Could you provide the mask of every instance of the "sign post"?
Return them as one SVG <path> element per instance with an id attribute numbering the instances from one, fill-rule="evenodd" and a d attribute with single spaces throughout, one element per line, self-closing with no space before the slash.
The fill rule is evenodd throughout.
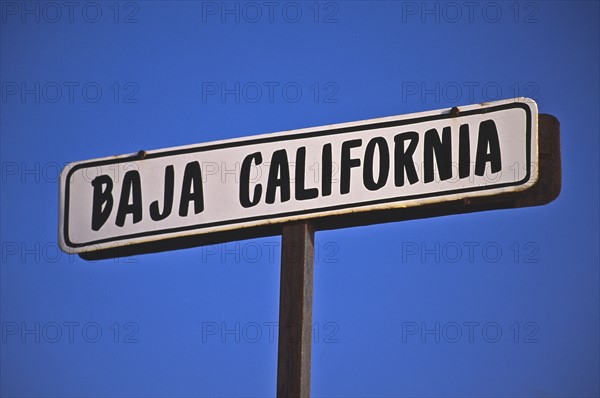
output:
<path id="1" fill-rule="evenodd" d="M 282 238 L 280 297 L 278 348 L 277 383 L 277 397 L 310 397 L 311 350 L 312 346 L 312 312 L 313 290 L 314 246 L 314 228 L 309 222 L 304 221 L 283 226 Z"/>
<path id="2" fill-rule="evenodd" d="M 314 243 L 314 231 L 486 210 L 544 205 L 558 197 L 561 187 L 560 129 L 558 120 L 550 115 L 538 115 L 537 104 L 530 98 L 515 99 L 292 131 L 105 158 L 69 164 L 61 173 L 59 207 L 59 243 L 62 250 L 89 259 L 109 258 L 184 248 L 282 234 L 277 390 L 278 397 L 304 397 L 310 394 Z"/>

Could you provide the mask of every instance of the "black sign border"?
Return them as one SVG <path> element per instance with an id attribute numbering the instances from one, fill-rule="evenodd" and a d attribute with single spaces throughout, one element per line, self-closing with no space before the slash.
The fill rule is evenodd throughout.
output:
<path id="1" fill-rule="evenodd" d="M 323 136 L 349 133 L 359 131 L 401 126 L 458 117 L 491 113 L 509 109 L 521 108 L 526 112 L 526 162 L 527 168 L 525 177 L 519 181 L 479 187 L 474 187 L 423 194 L 396 197 L 356 203 L 351 205 L 345 204 L 314 209 L 257 216 L 219 222 L 200 224 L 132 234 L 82 243 L 73 243 L 69 238 L 68 230 L 69 218 L 70 179 L 73 173 L 80 169 L 111 164 L 116 164 L 138 160 L 134 157 L 87 162 L 78 164 L 69 171 L 66 177 L 63 234 L 64 242 L 71 248 L 78 248 L 91 245 L 114 242 L 142 237 L 173 233 L 212 227 L 275 218 L 287 217 L 319 212 L 353 208 L 386 203 L 419 199 L 427 197 L 434 197 L 501 188 L 511 186 L 523 185 L 529 181 L 531 173 L 531 135 L 532 116 L 530 107 L 525 102 L 515 102 L 496 106 L 465 111 L 455 114 L 446 113 L 415 118 L 322 130 L 278 136 L 260 138 L 181 149 L 147 154 L 144 159 L 148 159 L 234 147 Z"/>

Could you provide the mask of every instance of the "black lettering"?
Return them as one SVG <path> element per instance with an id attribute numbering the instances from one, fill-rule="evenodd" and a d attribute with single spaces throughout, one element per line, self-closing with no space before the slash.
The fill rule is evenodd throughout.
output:
<path id="1" fill-rule="evenodd" d="M 97 232 L 105 223 L 110 215 L 113 207 L 113 199 L 112 195 L 113 183 L 112 179 L 107 175 L 102 175 L 95 178 L 92 182 L 93 188 L 92 224 L 92 229 Z"/>
<path id="2" fill-rule="evenodd" d="M 194 161 L 187 164 L 184 173 L 181 196 L 180 201 L 179 214 L 182 218 L 188 216 L 189 204 L 192 200 L 194 203 L 194 214 L 198 214 L 204 210 L 203 193 L 201 170 L 200 165 L 198 161 Z"/>
<path id="3" fill-rule="evenodd" d="M 296 200 L 302 200 L 313 199 L 318 196 L 318 188 L 313 188 L 305 189 L 305 181 L 306 173 L 305 169 L 306 163 L 306 147 L 301 147 L 297 149 L 296 156 L 295 179 L 295 196 Z"/>
<path id="4" fill-rule="evenodd" d="M 351 175 L 351 168 L 360 166 L 362 162 L 358 159 L 352 158 L 351 159 L 350 154 L 352 148 L 360 147 L 362 144 L 362 139 L 356 139 L 348 141 L 342 143 L 341 154 L 341 178 L 340 193 L 345 194 L 349 193 L 350 189 Z"/>
<path id="5" fill-rule="evenodd" d="M 493 120 L 487 120 L 480 123 L 476 157 L 475 174 L 479 176 L 483 176 L 485 171 L 486 163 L 490 162 L 492 173 L 496 173 L 502 170 L 500 148 L 497 128 Z"/>
<path id="6" fill-rule="evenodd" d="M 363 182 L 366 188 L 372 191 L 378 190 L 386 184 L 389 175 L 390 161 L 389 150 L 386 139 L 382 137 L 376 137 L 371 139 L 367 145 L 365 152 L 363 175 Z M 379 153 L 379 169 L 377 182 L 375 181 L 373 168 L 375 147 L 378 147 Z"/>
<path id="7" fill-rule="evenodd" d="M 250 170 L 253 160 L 256 165 L 260 165 L 262 162 L 262 157 L 260 152 L 256 152 L 245 157 L 242 163 L 241 169 L 239 199 L 242 207 L 247 208 L 254 206 L 259 203 L 262 193 L 262 185 L 257 183 L 254 188 L 254 192 L 253 199 L 250 199 L 250 185 Z"/>
<path id="8" fill-rule="evenodd" d="M 323 146 L 322 161 L 322 195 L 323 197 L 331 195 L 332 185 L 332 144 L 326 144 Z"/>
<path id="9" fill-rule="evenodd" d="M 471 167 L 470 162 L 470 147 L 469 126 L 468 124 L 464 124 L 460 126 L 459 133 L 459 178 L 465 178 L 469 176 Z"/>
<path id="10" fill-rule="evenodd" d="M 271 159 L 267 186 L 266 199 L 266 203 L 271 204 L 275 203 L 275 197 L 277 188 L 280 188 L 281 203 L 290 200 L 290 184 L 289 165 L 286 151 L 282 149 L 274 152 Z"/>
<path id="11" fill-rule="evenodd" d="M 394 137 L 395 147 L 394 151 L 395 175 L 395 186 L 400 187 L 404 185 L 405 181 L 405 170 L 409 183 L 412 185 L 418 181 L 418 176 L 413 159 L 413 156 L 419 141 L 419 133 L 412 131 L 399 134 Z M 407 149 L 405 146 L 405 141 L 410 141 Z"/>
<path id="12" fill-rule="evenodd" d="M 116 220 L 116 225 L 120 227 L 124 226 L 126 217 L 128 214 L 132 214 L 134 224 L 140 222 L 142 219 L 142 205 L 141 178 L 139 172 L 136 170 L 131 170 L 124 175 L 122 188 L 121 192 Z M 132 199 L 130 204 L 130 198 Z"/>
<path id="13" fill-rule="evenodd" d="M 174 165 L 169 165 L 165 168 L 164 189 L 164 201 L 163 212 L 161 215 L 159 208 L 159 201 L 157 200 L 151 203 L 150 208 L 150 213 L 151 219 L 155 221 L 159 221 L 164 219 L 170 215 L 172 210 L 173 205 L 174 185 Z"/>
<path id="14" fill-rule="evenodd" d="M 437 129 L 430 129 L 425 133 L 424 144 L 424 182 L 426 183 L 434 180 L 434 166 L 433 159 L 435 154 L 439 176 L 441 181 L 452 178 L 452 171 L 451 156 L 452 152 L 451 141 L 451 127 L 444 127 L 442 133 L 442 137 L 441 141 Z"/>

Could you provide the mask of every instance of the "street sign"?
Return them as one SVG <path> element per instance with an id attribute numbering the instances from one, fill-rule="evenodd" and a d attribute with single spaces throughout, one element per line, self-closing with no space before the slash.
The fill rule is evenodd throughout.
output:
<path id="1" fill-rule="evenodd" d="M 387 221 L 402 218 L 415 218 L 408 213 L 417 207 L 434 208 L 459 201 L 464 208 L 472 200 L 484 204 L 489 198 L 510 197 L 513 203 L 536 184 L 539 176 L 538 159 L 538 112 L 536 103 L 532 99 L 520 98 L 461 107 L 289 131 L 97 159 L 69 164 L 61 173 L 60 184 L 59 243 L 64 251 L 90 257 L 97 253 L 112 256 L 163 250 L 280 233 L 283 225 L 293 221 L 310 220 L 320 229 Z"/>
<path id="2" fill-rule="evenodd" d="M 268 235 L 282 234 L 279 331 L 278 338 L 277 397 L 310 395 L 314 255 L 314 231 L 318 230 L 493 209 L 539 205 L 550 202 L 559 195 L 561 184 L 559 121 L 551 115 L 538 115 L 537 104 L 531 99 L 520 98 L 462 107 L 332 125 L 105 158 L 69 164 L 60 174 L 59 241 L 61 249 L 90 260 L 161 251 Z"/>

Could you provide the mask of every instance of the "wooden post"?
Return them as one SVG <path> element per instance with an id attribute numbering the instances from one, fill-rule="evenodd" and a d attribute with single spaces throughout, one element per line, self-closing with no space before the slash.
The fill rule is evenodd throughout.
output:
<path id="1" fill-rule="evenodd" d="M 280 299 L 278 350 L 277 385 L 277 397 L 310 397 L 310 389 L 312 330 L 313 273 L 314 263 L 314 227 L 308 222 L 299 222 L 283 226 L 282 239 Z"/>

